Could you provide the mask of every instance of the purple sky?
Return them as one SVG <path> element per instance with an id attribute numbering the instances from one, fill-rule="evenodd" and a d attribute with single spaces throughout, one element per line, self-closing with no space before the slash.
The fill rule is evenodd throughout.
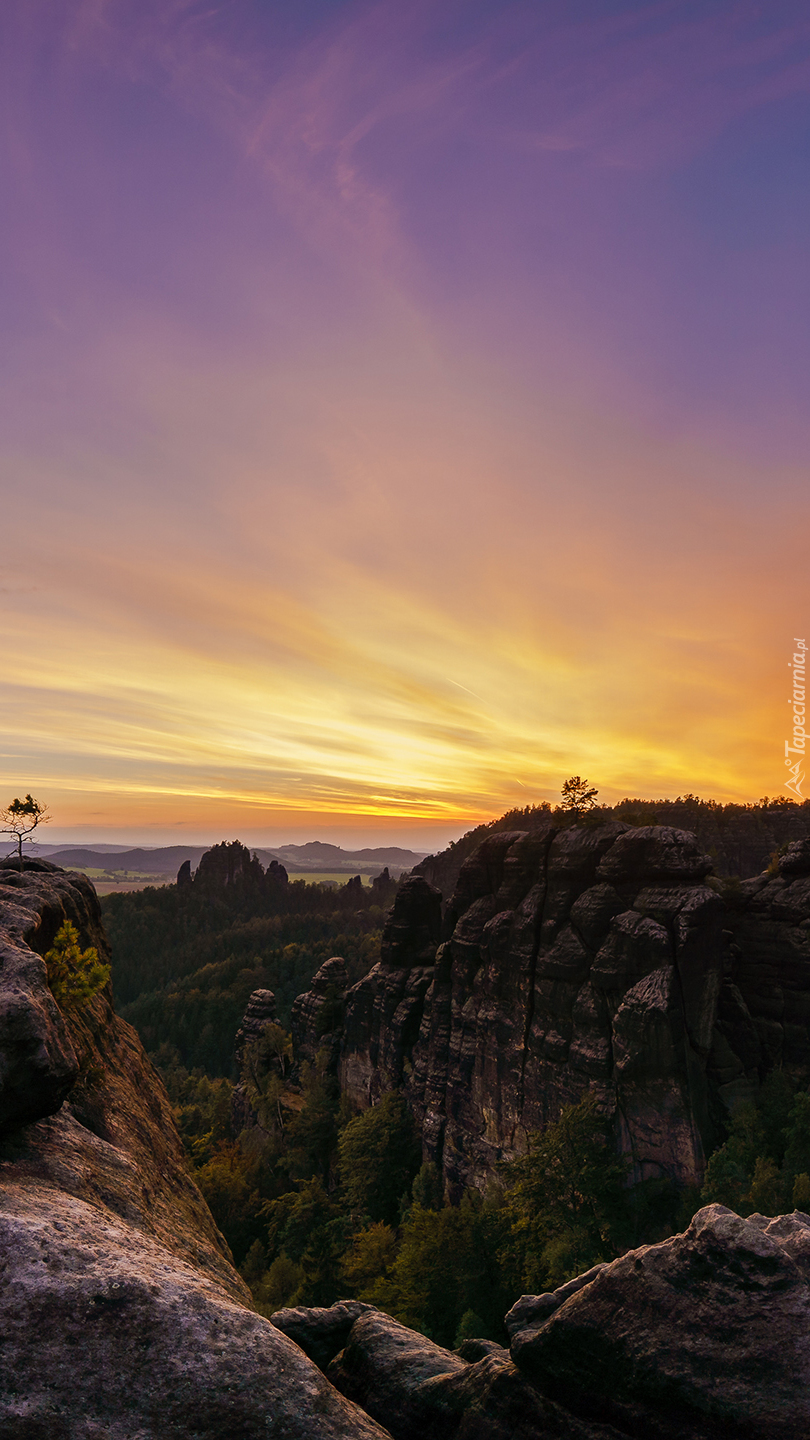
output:
<path id="1" fill-rule="evenodd" d="M 807 623 L 810 138 L 810 12 L 800 3 L 397 4 L 8 0 L 0 19 L 4 113 L 0 234 L 2 557 L 0 772 L 7 796 L 30 790 L 50 803 L 56 835 L 103 838 L 398 838 L 431 845 L 517 803 L 556 798 L 566 775 L 586 773 L 605 799 L 687 792 L 746 800 L 783 792 L 789 658 Z"/>

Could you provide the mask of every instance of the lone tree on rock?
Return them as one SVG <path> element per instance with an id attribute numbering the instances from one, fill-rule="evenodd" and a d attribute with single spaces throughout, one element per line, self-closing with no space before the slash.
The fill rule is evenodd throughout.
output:
<path id="1" fill-rule="evenodd" d="M 51 818 L 46 812 L 46 807 L 32 797 L 29 792 L 22 801 L 16 797 L 8 807 L 0 811 L 0 833 L 12 835 L 17 842 L 21 872 L 23 868 L 23 843 L 39 824 L 47 821 Z"/>
<path id="2" fill-rule="evenodd" d="M 561 809 L 575 814 L 580 815 L 595 807 L 598 790 L 594 788 L 589 788 L 589 781 L 578 776 L 572 776 L 564 783 L 561 791 L 562 797 Z"/>

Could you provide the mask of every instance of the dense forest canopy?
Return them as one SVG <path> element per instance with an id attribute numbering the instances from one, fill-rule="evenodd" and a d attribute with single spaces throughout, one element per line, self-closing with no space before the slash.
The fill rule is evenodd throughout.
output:
<path id="1" fill-rule="evenodd" d="M 239 842 L 217 846 L 204 857 L 192 882 L 190 874 L 186 883 L 108 895 L 100 902 L 113 953 L 113 982 L 117 1008 L 137 1028 L 149 1052 L 169 1043 L 189 1069 L 200 1067 L 210 1076 L 232 1075 L 234 1037 L 251 991 L 266 987 L 276 994 L 278 1019 L 287 1026 L 291 1004 L 326 958 L 336 953 L 345 957 L 352 979 L 365 974 L 378 957 L 381 928 L 397 887 L 385 870 L 371 887 L 364 887 L 357 876 L 335 889 L 301 881 L 289 882 L 281 867 L 264 869 Z"/>

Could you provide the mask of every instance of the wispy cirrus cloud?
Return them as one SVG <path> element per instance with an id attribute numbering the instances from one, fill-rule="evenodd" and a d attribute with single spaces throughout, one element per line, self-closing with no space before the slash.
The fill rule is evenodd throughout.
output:
<path id="1" fill-rule="evenodd" d="M 805 83 L 810 23 L 795 4 L 628 5 L 436 7 L 420 4 L 285 6 L 33 1 L 9 5 L 7 195 L 0 301 L 8 320 L 3 364 L 4 704 L 0 733 L 7 783 L 29 788 L 38 776 L 74 816 L 132 816 L 259 827 L 277 814 L 468 818 L 555 794 L 565 773 L 588 771 L 604 792 L 694 789 L 742 797 L 777 789 L 772 752 L 780 743 L 779 643 L 798 611 L 807 488 L 800 397 L 807 345 L 801 284 L 807 246 L 750 238 L 744 205 L 733 222 L 713 193 L 729 183 L 801 232 L 801 186 L 781 166 Z"/>

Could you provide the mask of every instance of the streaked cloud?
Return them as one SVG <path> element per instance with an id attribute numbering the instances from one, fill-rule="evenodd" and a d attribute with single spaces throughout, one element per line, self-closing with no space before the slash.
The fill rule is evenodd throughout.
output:
<path id="1" fill-rule="evenodd" d="M 62 825 L 276 834 L 300 823 L 455 827 L 530 799 L 555 798 L 565 775 L 586 772 L 605 796 L 690 791 L 749 800 L 781 786 L 783 651 L 805 624 L 807 302 L 805 249 L 761 248 L 700 221 L 707 176 L 734 161 L 742 185 L 747 145 L 777 156 L 806 107 L 810 25 L 799 5 L 580 6 L 573 20 L 524 4 L 437 12 L 423 4 L 315 7 L 51 3 L 8 6 L 12 44 L 4 182 L 14 201 L 4 237 L 9 346 L 3 366 L 0 773 L 7 790 L 41 790 Z M 801 205 L 786 179 L 779 204 Z"/>

